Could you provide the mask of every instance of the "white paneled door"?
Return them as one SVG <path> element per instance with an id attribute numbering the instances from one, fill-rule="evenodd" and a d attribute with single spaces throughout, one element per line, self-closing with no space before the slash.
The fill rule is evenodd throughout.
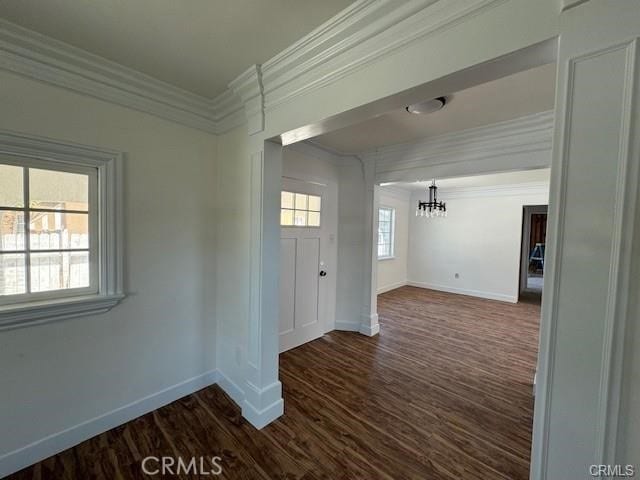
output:
<path id="1" fill-rule="evenodd" d="M 323 203 L 325 203 L 326 187 L 319 184 L 302 182 L 297 180 L 283 179 L 283 189 L 281 201 L 281 266 L 280 289 L 280 321 L 279 325 L 280 353 L 322 336 L 325 330 L 326 311 L 327 277 L 335 272 L 330 272 L 326 261 L 328 240 L 326 224 L 323 220 Z"/>

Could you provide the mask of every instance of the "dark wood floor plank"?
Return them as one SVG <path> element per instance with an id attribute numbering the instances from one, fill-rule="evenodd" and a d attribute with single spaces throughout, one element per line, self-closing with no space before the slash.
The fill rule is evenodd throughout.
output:
<path id="1" fill-rule="evenodd" d="M 281 355 L 280 368 L 285 400 L 285 415 L 259 432 L 242 418 L 238 407 L 216 386 L 204 389 L 10 476 L 10 480 L 89 479 L 145 479 L 140 462 L 147 456 L 222 457 L 223 475 L 209 478 L 260 480 L 394 480 L 415 479 L 446 480 L 523 480 L 528 478 L 533 408 L 532 381 L 536 363 L 540 308 L 536 302 L 511 304 L 409 287 L 404 287 L 379 296 L 380 335 L 372 338 L 353 333 L 337 331 Z M 183 475 L 179 478 L 199 478 L 195 475 Z"/>

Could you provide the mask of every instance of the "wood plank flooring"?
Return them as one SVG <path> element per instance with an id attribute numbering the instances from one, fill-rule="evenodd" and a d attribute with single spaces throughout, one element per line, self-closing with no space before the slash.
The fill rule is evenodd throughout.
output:
<path id="1" fill-rule="evenodd" d="M 519 480 L 528 478 L 533 400 L 531 394 L 537 351 L 539 307 L 536 303 L 510 304 L 409 287 L 404 287 L 379 296 L 380 336 L 370 338 L 348 332 L 335 332 L 281 355 L 281 374 L 285 398 L 285 416 L 258 432 L 240 417 L 239 410 L 217 386 L 209 387 L 110 431 L 15 474 L 10 479 L 145 479 L 140 463 L 145 456 L 222 456 L 223 475 L 208 478 L 249 479 L 340 479 Z"/>

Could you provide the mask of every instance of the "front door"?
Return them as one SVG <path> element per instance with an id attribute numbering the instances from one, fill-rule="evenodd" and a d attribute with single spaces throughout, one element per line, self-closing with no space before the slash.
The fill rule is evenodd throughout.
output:
<path id="1" fill-rule="evenodd" d="M 279 327 L 280 353 L 322 336 L 325 329 L 327 282 L 325 280 L 328 274 L 326 265 L 327 245 L 326 224 L 323 220 L 322 209 L 326 186 L 289 179 L 283 179 L 283 189 L 281 199 L 281 243 L 280 318 Z"/>

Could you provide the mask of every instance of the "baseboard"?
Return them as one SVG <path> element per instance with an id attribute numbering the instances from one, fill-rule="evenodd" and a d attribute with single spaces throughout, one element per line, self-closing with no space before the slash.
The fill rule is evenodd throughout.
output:
<path id="1" fill-rule="evenodd" d="M 239 406 L 241 406 L 243 402 L 245 397 L 244 392 L 240 387 L 221 371 L 218 371 L 218 380 L 217 382 L 221 389 Z"/>
<path id="2" fill-rule="evenodd" d="M 219 374 L 218 370 L 212 370 L 169 387 L 106 413 L 54 434 L 48 436 L 18 449 L 0 456 L 0 478 L 4 477 L 74 446 L 88 439 L 105 432 L 164 406 L 172 402 L 218 382 Z"/>
<path id="3" fill-rule="evenodd" d="M 263 388 L 259 388 L 247 381 L 247 391 L 242 406 L 242 411 L 243 417 L 249 421 L 255 428 L 261 429 L 284 414 L 284 404 L 282 396 L 282 385 L 280 381 L 276 381 L 271 384 Z"/>
<path id="4" fill-rule="evenodd" d="M 284 414 L 284 400 L 281 398 L 276 401 L 262 410 L 258 410 L 248 402 L 243 402 L 242 409 L 242 416 L 246 419 L 257 429 L 261 429 Z"/>
<path id="5" fill-rule="evenodd" d="M 356 322 L 336 321 L 335 324 L 335 330 L 346 331 L 359 332 L 360 330 L 361 324 L 358 322 Z"/>
<path id="6" fill-rule="evenodd" d="M 388 292 L 407 285 L 409 283 L 406 281 L 400 281 L 402 282 L 398 282 L 384 286 L 378 288 L 377 290 L 377 294 L 380 294 Z"/>
<path id="7" fill-rule="evenodd" d="M 421 282 L 409 281 L 406 283 L 410 286 L 458 294 L 488 299 L 512 303 L 517 303 L 519 297 L 489 292 L 451 287 L 440 285 Z"/>
<path id="8" fill-rule="evenodd" d="M 378 334 L 380 330 L 380 326 L 378 322 L 373 325 L 366 325 L 362 324 L 360 327 L 359 332 L 360 333 L 367 336 L 374 336 Z"/>

